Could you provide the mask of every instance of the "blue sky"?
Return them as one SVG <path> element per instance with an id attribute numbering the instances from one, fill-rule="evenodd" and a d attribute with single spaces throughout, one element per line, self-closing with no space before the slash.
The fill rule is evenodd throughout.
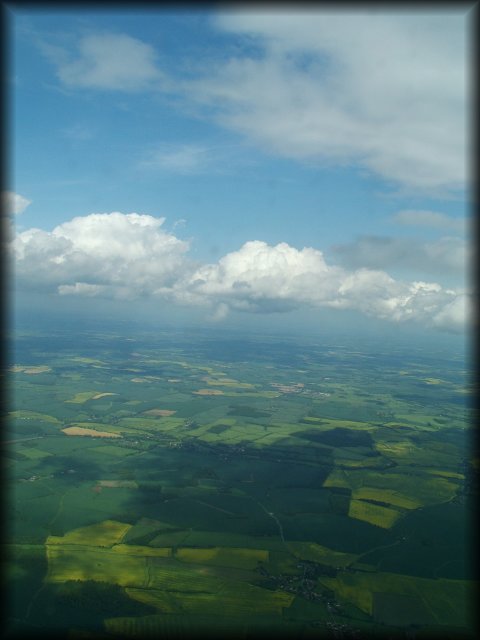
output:
<path id="1" fill-rule="evenodd" d="M 11 181 L 5 197 L 12 221 L 11 241 L 17 296 L 28 307 L 43 299 L 46 306 L 118 309 L 165 313 L 226 326 L 242 323 L 271 326 L 308 320 L 313 327 L 338 321 L 353 328 L 359 322 L 408 332 L 413 328 L 459 334 L 465 331 L 470 282 L 466 277 L 469 247 L 468 214 L 468 11 L 385 12 L 368 9 L 331 13 L 316 11 L 182 11 L 57 11 L 10 8 L 11 49 L 12 143 Z"/>

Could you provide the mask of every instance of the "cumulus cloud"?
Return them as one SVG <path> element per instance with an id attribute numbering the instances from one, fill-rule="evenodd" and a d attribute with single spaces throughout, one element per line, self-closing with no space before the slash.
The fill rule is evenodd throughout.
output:
<path id="1" fill-rule="evenodd" d="M 7 216 L 11 216 L 18 215 L 24 212 L 27 207 L 31 204 L 31 201 L 21 195 L 14 192 L 8 191 L 4 191 L 2 194 L 2 207 L 3 211 Z"/>
<path id="2" fill-rule="evenodd" d="M 176 279 L 184 266 L 188 243 L 163 230 L 164 219 L 135 213 L 127 214 L 115 212 L 77 217 L 56 227 L 50 233 L 39 229 L 29 229 L 17 235 L 12 247 L 15 259 L 15 272 L 20 285 L 51 290 L 57 288 L 60 294 L 104 295 L 123 298 L 128 297 L 133 298 L 149 294 L 158 287 L 167 286 Z"/>
<path id="3" fill-rule="evenodd" d="M 314 309 L 326 307 L 360 311 L 367 315 L 395 322 L 414 321 L 444 330 L 458 331 L 465 327 L 468 299 L 463 290 L 447 289 L 436 283 L 418 281 L 407 283 L 396 280 L 383 270 L 366 268 L 350 269 L 328 264 L 320 250 L 308 247 L 299 250 L 283 242 L 273 246 L 258 240 L 247 242 L 236 251 L 230 252 L 213 264 L 195 265 L 188 257 L 189 244 L 163 229 L 164 219 L 142 214 L 114 212 L 77 217 L 56 227 L 50 232 L 32 228 L 18 233 L 11 247 L 15 261 L 15 271 L 19 287 L 87 297 L 112 297 L 130 300 L 144 296 L 151 296 L 164 303 L 203 307 L 212 320 L 221 321 L 233 310 L 254 313 L 286 312 L 303 307 Z"/>
<path id="4" fill-rule="evenodd" d="M 466 315 L 465 297 L 462 292 L 442 288 L 439 284 L 419 281 L 408 283 L 397 281 L 382 271 L 363 268 L 352 271 L 326 264 L 322 252 L 312 248 L 296 249 L 283 242 L 273 247 L 261 241 L 246 242 L 238 251 L 227 254 L 215 264 L 201 266 L 186 279 L 174 285 L 175 300 L 190 304 L 215 303 L 218 315 L 223 318 L 231 310 L 261 313 L 284 312 L 306 306 L 313 308 L 328 307 L 349 310 L 356 310 L 370 316 L 396 322 L 412 320 L 422 324 L 456 332 L 464 328 Z M 458 296 L 462 296 L 463 306 L 456 302 Z"/>
<path id="5" fill-rule="evenodd" d="M 207 299 L 220 301 L 232 308 L 239 310 L 267 312 L 292 310 L 301 302 L 328 300 L 334 293 L 339 283 L 339 273 L 336 268 L 327 266 L 321 252 L 312 248 L 305 248 L 300 251 L 285 243 L 281 243 L 273 247 L 262 241 L 251 241 L 246 243 L 237 251 L 230 253 L 223 257 L 215 264 L 203 265 L 194 272 L 187 281 L 182 281 L 175 291 L 178 299 L 195 302 Z"/>
<path id="6" fill-rule="evenodd" d="M 466 16 L 464 11 L 445 13 L 423 13 L 304 11 L 244 11 L 222 11 L 215 20 L 216 27 L 245 37 L 246 53 L 209 66 L 208 75 L 189 85 L 192 97 L 214 108 L 219 122 L 244 134 L 268 150 L 292 159 L 342 165 L 356 165 L 403 186 L 420 190 L 457 189 L 465 186 L 468 153 L 466 135 Z"/>
<path id="7" fill-rule="evenodd" d="M 129 91 L 136 91 L 148 88 L 162 79 L 163 75 L 156 65 L 156 53 L 153 47 L 146 43 L 125 34 L 103 33 L 83 36 L 78 43 L 78 51 L 74 54 L 62 48 L 45 43 L 41 46 L 43 51 L 57 67 L 57 76 L 66 87 L 73 87 Z"/>

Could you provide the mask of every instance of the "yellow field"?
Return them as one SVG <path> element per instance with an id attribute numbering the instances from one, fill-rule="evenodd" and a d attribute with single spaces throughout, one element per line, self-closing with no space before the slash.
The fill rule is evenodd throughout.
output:
<path id="1" fill-rule="evenodd" d="M 215 386 L 225 386 L 233 388 L 246 389 L 251 389 L 255 388 L 255 385 L 248 383 L 242 383 L 233 379 L 228 378 L 214 379 L 207 377 L 203 379 L 207 384 Z"/>
<path id="2" fill-rule="evenodd" d="M 323 487 L 337 487 L 350 488 L 354 491 L 364 487 L 388 490 L 407 499 L 423 506 L 445 502 L 453 498 L 458 488 L 457 483 L 436 475 L 428 474 L 418 470 L 413 470 L 408 467 L 396 467 L 394 471 L 357 470 L 353 469 L 348 471 L 336 469 L 326 478 Z"/>
<path id="3" fill-rule="evenodd" d="M 171 592 L 159 590 L 132 588 L 127 588 L 126 591 L 127 595 L 133 599 L 145 604 L 155 607 L 163 613 L 174 613 L 182 611 L 177 600 L 178 593 L 173 594 Z"/>
<path id="4" fill-rule="evenodd" d="M 362 459 L 350 459 L 340 457 L 345 454 L 340 450 L 335 450 L 334 453 L 335 461 L 336 465 L 340 465 L 343 467 L 348 467 L 349 469 L 382 468 L 384 467 L 384 461 L 379 457 L 366 457 Z"/>
<path id="5" fill-rule="evenodd" d="M 112 547 L 112 551 L 123 555 L 147 557 L 172 557 L 172 551 L 171 547 L 156 547 L 156 548 L 145 546 L 125 544 L 117 544 Z"/>
<path id="6" fill-rule="evenodd" d="M 146 415 L 151 415 L 155 416 L 166 417 L 174 415 L 176 412 L 175 410 L 157 409 L 153 409 L 143 412 Z"/>
<path id="7" fill-rule="evenodd" d="M 465 475 L 461 473 L 450 471 L 441 470 L 433 469 L 425 469 L 425 472 L 432 475 L 441 477 L 448 478 L 463 480 L 465 477 Z"/>
<path id="8" fill-rule="evenodd" d="M 329 475 L 324 482 L 322 486 L 326 487 L 351 488 L 350 480 L 344 470 L 338 469 L 334 469 Z"/>
<path id="9" fill-rule="evenodd" d="M 46 545 L 62 545 L 67 544 L 84 545 L 100 547 L 110 547 L 120 542 L 126 533 L 132 526 L 132 525 L 112 520 L 105 520 L 105 521 L 92 525 L 75 529 L 68 532 L 63 536 L 49 536 L 46 541 Z"/>
<path id="10" fill-rule="evenodd" d="M 365 579 L 360 585 L 357 574 L 343 573 L 334 578 L 322 577 L 318 578 L 319 583 L 334 591 L 336 599 L 346 601 L 351 603 L 358 608 L 371 616 L 373 609 L 373 594 L 369 584 Z M 372 575 L 368 572 L 367 576 Z"/>
<path id="11" fill-rule="evenodd" d="M 181 548 L 177 550 L 175 558 L 183 562 L 193 563 L 250 569 L 255 569 L 259 561 L 268 562 L 269 556 L 269 552 L 265 550 L 229 547 L 216 547 L 212 548 Z"/>
<path id="12" fill-rule="evenodd" d="M 22 372 L 26 374 L 39 374 L 53 370 L 51 368 L 45 365 L 33 366 L 27 366 L 15 365 L 10 368 L 10 371 L 17 372 Z"/>
<path id="13" fill-rule="evenodd" d="M 379 453 L 383 455 L 396 457 L 399 456 L 406 456 L 410 455 L 416 447 L 408 440 L 403 441 L 387 442 L 384 441 L 375 443 L 375 448 Z"/>
<path id="14" fill-rule="evenodd" d="M 18 410 L 9 412 L 9 416 L 19 419 L 34 419 L 55 424 L 60 424 L 60 421 L 56 417 L 41 413 L 27 410 Z"/>
<path id="15" fill-rule="evenodd" d="M 385 507 L 368 503 L 361 500 L 351 499 L 348 514 L 349 517 L 361 520 L 382 528 L 389 528 L 400 518 L 401 514 L 399 511 Z"/>
<path id="16" fill-rule="evenodd" d="M 271 591 L 243 582 L 238 583 L 219 584 L 219 591 L 199 591 L 194 593 L 179 590 L 169 591 L 157 589 L 147 590 L 132 588 L 127 589 L 127 594 L 134 599 L 158 608 L 161 612 L 170 613 L 180 612 L 191 614 L 209 614 L 223 616 L 262 614 L 274 614 L 281 615 L 283 609 L 291 605 L 295 596 L 281 591 Z"/>
<path id="17" fill-rule="evenodd" d="M 246 392 L 224 391 L 224 395 L 228 397 L 240 397 L 244 398 L 251 397 L 274 398 L 281 396 L 278 392 L 270 391 Z"/>
<path id="18" fill-rule="evenodd" d="M 99 480 L 97 484 L 102 487 L 111 488 L 138 488 L 137 482 L 132 480 Z"/>
<path id="19" fill-rule="evenodd" d="M 93 580 L 126 586 L 132 586 L 143 587 L 147 586 L 148 581 L 147 558 L 136 555 L 123 555 L 119 562 L 119 554 L 109 549 L 81 546 L 72 547 L 63 545 L 47 544 L 48 573 L 46 578 L 47 582 L 62 582 L 70 580 Z"/>
<path id="20" fill-rule="evenodd" d="M 70 426 L 72 427 L 67 427 L 61 430 L 67 435 L 72 436 L 87 436 L 105 438 L 119 438 L 123 437 L 119 434 L 105 431 L 99 431 L 92 429 L 85 428 L 76 426 Z"/>
<path id="21" fill-rule="evenodd" d="M 288 546 L 297 557 L 305 560 L 327 565 L 341 567 L 348 566 L 357 559 L 358 554 L 339 552 L 317 544 L 312 542 L 289 542 Z"/>
<path id="22" fill-rule="evenodd" d="M 312 418 L 307 416 L 304 419 L 316 424 L 320 430 L 330 430 L 336 428 L 340 428 L 372 432 L 379 428 L 366 422 L 346 420 L 331 418 Z"/>
<path id="23" fill-rule="evenodd" d="M 86 429 L 92 429 L 96 431 L 102 431 L 116 434 L 123 433 L 137 433 L 138 429 L 133 428 L 122 425 L 113 425 L 95 422 L 74 422 L 68 425 L 74 427 L 80 427 Z"/>
<path id="24" fill-rule="evenodd" d="M 191 393 L 198 395 L 224 395 L 224 393 L 222 390 L 212 389 L 200 389 Z"/>
<path id="25" fill-rule="evenodd" d="M 421 502 L 410 497 L 404 495 L 393 490 L 383 489 L 363 486 L 352 491 L 352 498 L 356 500 L 374 500 L 407 509 L 415 509 L 421 506 Z"/>

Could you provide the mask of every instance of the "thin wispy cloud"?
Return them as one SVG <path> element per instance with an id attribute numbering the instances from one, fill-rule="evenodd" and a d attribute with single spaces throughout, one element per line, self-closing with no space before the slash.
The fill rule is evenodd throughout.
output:
<path id="1" fill-rule="evenodd" d="M 332 251 L 341 264 L 349 268 L 356 268 L 365 267 L 375 269 L 388 269 L 397 268 L 415 270 L 421 275 L 428 275 L 440 278 L 446 275 L 455 275 L 461 279 L 465 274 L 469 264 L 470 254 L 470 247 L 463 239 L 456 237 L 443 237 L 437 240 L 429 242 L 423 242 L 416 238 L 365 235 L 345 244 L 332 246 Z"/>
<path id="2" fill-rule="evenodd" d="M 212 162 L 212 155 L 210 149 L 201 145 L 191 144 L 185 144 L 183 145 L 164 145 L 150 152 L 145 159 L 140 162 L 140 167 L 152 169 L 158 169 L 170 172 L 183 174 L 200 173 L 208 170 Z"/>
<path id="3" fill-rule="evenodd" d="M 452 14 L 450 21 L 426 14 L 410 15 L 367 12 L 267 12 L 229 11 L 219 15 L 214 22 L 219 29 L 254 39 L 262 53 L 253 58 L 246 53 L 217 64 L 206 76 L 191 84 L 191 98 L 210 105 L 220 123 L 250 138 L 269 151 L 296 160 L 354 166 L 368 170 L 396 184 L 419 190 L 460 189 L 465 186 L 468 145 L 465 135 L 466 113 L 466 54 L 464 16 Z"/>
<path id="4" fill-rule="evenodd" d="M 41 48 L 57 68 L 57 77 L 64 87 L 136 92 L 144 90 L 169 93 L 186 112 L 195 110 L 270 153 L 304 163 L 357 168 L 383 178 L 393 187 L 427 192 L 456 192 L 466 187 L 469 144 L 466 137 L 467 103 L 466 19 L 464 15 L 452 12 L 447 21 L 438 15 L 393 13 L 326 11 L 264 11 L 221 11 L 211 23 L 219 31 L 233 34 L 256 46 L 255 57 L 251 55 L 249 47 L 226 59 L 197 59 L 189 74 L 182 76 L 160 68 L 161 45 L 154 45 L 122 33 L 95 33 L 80 37 L 74 50 L 44 42 Z M 188 144 L 182 151 L 158 153 L 158 165 L 187 172 L 198 165 L 200 150 Z"/>
<path id="5" fill-rule="evenodd" d="M 61 131 L 64 137 L 75 142 L 81 142 L 90 140 L 94 138 L 94 132 L 90 126 L 83 124 L 78 123 L 65 128 Z"/>
<path id="6" fill-rule="evenodd" d="M 164 76 L 157 65 L 155 49 L 149 44 L 125 34 L 105 33 L 96 33 L 80 37 L 74 52 L 63 47 L 42 42 L 40 46 L 44 53 L 57 68 L 57 77 L 64 86 L 70 88 L 83 88 L 135 92 L 155 87 L 161 82 Z"/>
<path id="7" fill-rule="evenodd" d="M 155 148 L 148 151 L 143 159 L 138 162 L 138 169 L 156 170 L 187 175 L 194 174 L 209 174 L 224 173 L 244 164 L 246 160 L 242 157 L 241 145 L 229 144 L 210 145 L 204 144 L 193 143 L 189 144 L 160 144 Z"/>
<path id="8" fill-rule="evenodd" d="M 427 227 L 435 229 L 451 231 L 456 232 L 460 234 L 464 234 L 466 230 L 466 220 L 463 218 L 455 218 L 439 212 L 426 210 L 403 210 L 392 216 L 392 221 L 402 225 L 413 226 Z"/>

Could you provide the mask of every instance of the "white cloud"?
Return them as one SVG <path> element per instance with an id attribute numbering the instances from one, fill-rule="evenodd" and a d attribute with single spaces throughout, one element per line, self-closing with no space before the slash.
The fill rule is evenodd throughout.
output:
<path id="1" fill-rule="evenodd" d="M 224 320 L 231 310 L 255 313 L 285 312 L 305 307 L 312 309 L 327 307 L 360 311 L 367 315 L 395 322 L 414 321 L 444 330 L 458 331 L 465 326 L 465 292 L 442 288 L 439 284 L 419 281 L 407 283 L 396 280 L 382 270 L 363 268 L 352 270 L 327 264 L 321 251 L 307 247 L 299 250 L 283 242 L 273 247 L 262 241 L 251 241 L 212 264 L 196 265 L 187 258 L 189 244 L 162 229 L 164 219 L 147 215 L 114 213 L 78 217 L 55 228 L 52 232 L 30 229 L 18 234 L 12 245 L 18 287 L 55 291 L 62 295 L 74 295 L 90 297 L 112 297 L 130 300 L 150 296 L 163 303 L 203 307 L 214 321 Z"/>
<path id="2" fill-rule="evenodd" d="M 165 170 L 173 173 L 188 174 L 203 172 L 207 169 L 210 163 L 210 149 L 201 145 L 189 144 L 174 146 L 165 146 L 150 152 L 147 159 L 141 162 L 142 167 Z"/>
<path id="3" fill-rule="evenodd" d="M 163 143 L 146 152 L 143 159 L 139 163 L 139 168 L 144 169 L 158 170 L 185 175 L 196 174 L 224 174 L 230 171 L 233 166 L 237 169 L 245 164 L 246 160 L 242 152 L 242 144 L 205 144 L 199 143 L 181 144 L 171 144 Z"/>
<path id="4" fill-rule="evenodd" d="M 455 331 L 465 324 L 465 317 L 461 318 L 461 309 L 455 302 L 460 293 L 442 288 L 439 284 L 422 282 L 405 283 L 395 280 L 383 271 L 362 268 L 354 271 L 347 271 L 339 267 L 327 265 L 320 251 L 307 247 L 300 251 L 284 243 L 272 247 L 261 241 L 252 241 L 244 244 L 239 250 L 226 255 L 217 264 L 200 266 L 186 281 L 177 282 L 174 288 L 176 299 L 184 303 L 201 304 L 208 301 L 217 305 L 218 314 L 225 318 L 228 309 L 243 311 L 267 313 L 292 310 L 304 306 L 313 308 L 326 307 L 357 310 L 367 315 L 396 322 L 413 320 L 429 326 Z M 452 306 L 456 312 L 455 316 L 446 311 Z"/>
<path id="5" fill-rule="evenodd" d="M 462 238 L 446 236 L 431 242 L 422 242 L 415 238 L 379 236 L 362 236 L 353 242 L 332 247 L 334 254 L 343 266 L 351 268 L 367 267 L 373 269 L 385 269 L 398 268 L 438 276 L 448 275 L 462 281 L 466 274 L 470 257 L 470 248 Z"/>
<path id="6" fill-rule="evenodd" d="M 14 192 L 8 191 L 4 191 L 2 194 L 2 207 L 5 214 L 9 216 L 22 214 L 31 203 L 31 201 L 21 195 Z"/>
<path id="7" fill-rule="evenodd" d="M 311 302 L 312 294 L 316 300 L 328 299 L 335 291 L 339 275 L 336 268 L 327 266 L 320 251 L 310 248 L 305 248 L 300 251 L 285 243 L 281 243 L 273 247 L 262 241 L 251 241 L 244 244 L 240 249 L 221 258 L 217 264 L 201 266 L 192 274 L 187 282 L 182 282 L 180 295 L 192 300 L 204 297 L 228 301 L 229 306 L 240 310 L 267 311 L 287 310 L 295 307 L 299 301 Z"/>
<path id="8" fill-rule="evenodd" d="M 465 330 L 465 324 L 472 326 L 474 321 L 472 305 L 470 299 L 465 295 L 459 295 L 447 304 L 437 313 L 433 317 L 433 326 L 447 331 L 460 333 Z"/>
<path id="9" fill-rule="evenodd" d="M 76 56 L 59 47 L 45 44 L 41 45 L 43 52 L 56 64 L 58 77 L 63 84 L 68 87 L 74 87 L 129 91 L 138 91 L 155 85 L 164 76 L 156 66 L 156 54 L 153 47 L 133 37 L 123 34 L 104 33 L 87 35 L 81 38 L 78 44 L 78 51 Z"/>
<path id="10" fill-rule="evenodd" d="M 309 11 L 296 10 L 292 13 L 277 11 L 227 11 L 218 15 L 215 24 L 218 28 L 245 36 L 247 44 L 257 46 L 257 51 L 209 66 L 208 75 L 191 84 L 192 97 L 215 108 L 219 122 L 246 135 L 268 150 L 286 157 L 300 160 L 362 167 L 406 187 L 427 190 L 463 188 L 466 178 L 467 141 L 466 136 L 466 15 L 464 11 L 453 12 L 401 13 L 369 11 L 357 12 Z"/>
<path id="11" fill-rule="evenodd" d="M 439 212 L 427 210 L 402 210 L 392 216 L 392 220 L 397 223 L 404 225 L 415 226 L 422 226 L 444 230 L 448 230 L 464 234 L 466 230 L 466 225 L 467 221 L 463 218 L 455 218 Z"/>
<path id="12" fill-rule="evenodd" d="M 164 219 L 135 213 L 125 214 L 114 212 L 75 218 L 54 228 L 51 233 L 38 229 L 30 229 L 18 234 L 13 245 L 16 275 L 21 284 L 35 288 L 57 289 L 62 294 L 84 294 L 134 298 L 149 294 L 158 287 L 167 286 L 178 277 L 185 265 L 185 255 L 189 244 L 162 230 Z"/>

